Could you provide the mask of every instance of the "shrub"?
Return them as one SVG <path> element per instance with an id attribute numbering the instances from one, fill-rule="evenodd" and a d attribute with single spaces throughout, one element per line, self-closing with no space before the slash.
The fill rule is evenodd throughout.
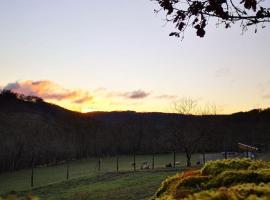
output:
<path id="1" fill-rule="evenodd" d="M 177 184 L 176 182 L 180 180 L 181 180 L 181 178 L 182 174 L 177 174 L 173 176 L 168 178 L 164 181 L 162 183 L 160 187 L 157 191 L 155 195 L 154 196 L 155 199 L 157 199 L 162 196 L 167 196 L 167 199 L 169 200 L 170 193 L 171 195 L 175 189 L 174 186 L 175 188 Z"/>
<path id="2" fill-rule="evenodd" d="M 234 159 L 218 160 L 207 162 L 201 171 L 203 175 L 210 175 L 215 176 L 227 170 L 243 170 L 248 169 L 253 170 L 265 168 L 270 168 L 270 164 L 266 162 L 259 160 L 253 160 L 246 158 L 242 158 L 244 159 Z"/>
<path id="3" fill-rule="evenodd" d="M 187 200 L 238 200 L 269 200 L 270 198 L 270 184 L 258 184 L 260 185 L 252 184 L 240 184 L 242 185 L 238 185 L 227 188 L 226 187 L 222 187 L 217 190 L 208 190 L 200 192 L 193 194 L 186 198 L 184 199 Z"/>
<path id="4" fill-rule="evenodd" d="M 244 170 L 233 170 L 231 171 L 225 171 L 215 177 L 214 177 L 206 184 L 206 188 L 213 188 L 225 186 L 229 186 L 241 183 L 259 183 L 263 182 L 265 183 L 270 182 L 270 171 L 264 171 Z"/>
<path id="5" fill-rule="evenodd" d="M 257 161 L 245 158 L 244 159 L 221 160 L 208 162 L 201 170 L 196 170 L 180 173 L 164 181 L 153 199 L 158 200 L 184 199 L 189 200 L 242 200 L 246 199 L 251 200 L 270 200 L 270 164 L 263 161 Z"/>
<path id="6" fill-rule="evenodd" d="M 209 176 L 195 175 L 197 176 L 192 176 L 181 179 L 181 180 L 178 185 L 177 188 L 184 187 L 190 188 L 194 188 L 201 189 L 203 184 L 208 182 L 210 179 L 210 177 Z"/>
<path id="7" fill-rule="evenodd" d="M 160 187 L 155 194 L 153 198 L 153 199 L 157 199 L 162 198 L 166 196 L 166 200 L 168 200 L 173 197 L 174 193 L 177 189 L 177 187 L 182 180 L 186 178 L 195 176 L 201 173 L 200 172 L 199 170 L 190 170 L 183 173 L 178 173 L 175 175 L 166 179 L 167 180 L 163 181 Z"/>

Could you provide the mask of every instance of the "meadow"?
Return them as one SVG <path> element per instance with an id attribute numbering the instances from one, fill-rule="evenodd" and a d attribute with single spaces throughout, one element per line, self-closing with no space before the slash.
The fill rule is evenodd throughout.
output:
<path id="1" fill-rule="evenodd" d="M 170 176 L 175 174 L 178 170 L 172 169 L 167 170 L 142 171 L 132 172 L 118 172 L 120 173 L 110 172 L 104 173 L 73 179 L 69 181 L 65 181 L 58 183 L 52 184 L 45 186 L 22 192 L 16 193 L 20 196 L 25 196 L 31 194 L 38 197 L 42 200 L 87 200 L 128 200 L 144 200 L 148 199 L 153 196 L 153 195 L 160 185 L 163 180 Z"/>
<path id="2" fill-rule="evenodd" d="M 18 192 L 25 191 L 29 191 L 32 189 L 41 188 L 46 188 L 50 189 L 49 185 L 62 184 L 67 186 L 77 181 L 80 181 L 76 185 L 86 178 L 88 180 L 92 183 L 93 182 L 102 181 L 99 183 L 95 183 L 98 185 L 104 182 L 99 178 L 103 176 L 107 177 L 108 174 L 115 174 L 114 179 L 117 183 L 126 184 L 126 179 L 129 183 L 133 176 L 139 183 L 141 178 L 149 178 L 154 177 L 153 181 L 158 185 L 162 179 L 166 177 L 168 173 L 168 170 L 163 171 L 159 169 L 166 169 L 165 165 L 173 162 L 173 154 L 159 154 L 155 156 L 155 169 L 150 174 L 151 169 L 152 155 L 140 155 L 136 156 L 137 170 L 142 174 L 139 176 L 138 172 L 133 173 L 133 167 L 131 163 L 133 162 L 133 156 L 119 156 L 119 173 L 116 173 L 116 157 L 105 157 L 101 159 L 101 168 L 98 172 L 98 158 L 92 158 L 83 160 L 71 161 L 69 164 L 69 180 L 66 182 L 66 174 L 67 168 L 66 164 L 47 167 L 36 167 L 34 170 L 34 187 L 31 188 L 31 169 L 20 170 L 12 173 L 10 172 L 0 174 L 0 194 L 5 194 L 12 191 Z M 176 154 L 176 161 L 180 163 L 177 167 L 178 169 L 185 166 L 186 161 L 184 154 Z M 141 170 L 140 167 L 144 161 L 148 161 L 150 165 L 150 170 Z M 194 165 L 199 158 L 199 154 L 194 154 L 191 158 Z M 117 174 L 121 175 L 121 180 L 117 180 L 118 178 Z M 62 191 L 64 192 L 66 187 L 64 185 Z M 140 184 L 135 187 L 140 187 L 143 185 Z M 104 187 L 106 189 L 105 184 Z"/>
<path id="3" fill-rule="evenodd" d="M 137 169 L 135 173 L 131 164 L 133 161 L 133 156 L 119 156 L 119 172 L 116 171 L 116 157 L 106 157 L 101 159 L 101 170 L 98 172 L 98 159 L 94 158 L 82 160 L 73 161 L 69 163 L 69 180 L 66 180 L 66 164 L 47 167 L 38 167 L 34 169 L 34 188 L 30 186 L 31 169 L 22 170 L 11 173 L 6 173 L 0 174 L 0 196 L 5 196 L 11 192 L 15 193 L 19 196 L 24 196 L 31 194 L 47 200 L 65 199 L 68 200 L 74 199 L 89 200 L 107 200 L 105 199 L 119 200 L 148 199 L 153 196 L 160 185 L 167 177 L 175 175 L 176 173 L 185 169 L 185 154 L 176 154 L 176 161 L 180 163 L 176 168 L 165 168 L 165 164 L 173 162 L 173 153 L 169 154 L 160 154 L 155 156 L 155 170 L 151 169 L 152 155 L 140 155 L 136 156 Z M 141 170 L 140 165 L 145 161 L 150 161 L 150 169 L 146 170 Z M 270 154 L 260 154 L 257 159 L 263 159 L 269 162 Z M 195 164 L 199 158 L 199 154 L 192 155 L 192 164 Z"/>

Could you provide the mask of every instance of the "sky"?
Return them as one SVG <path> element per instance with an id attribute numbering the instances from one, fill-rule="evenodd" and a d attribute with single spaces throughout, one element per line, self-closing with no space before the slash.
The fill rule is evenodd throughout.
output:
<path id="1" fill-rule="evenodd" d="M 204 39 L 197 37 L 194 30 L 188 30 L 183 41 L 167 36 L 175 29 L 164 21 L 164 15 L 153 13 L 158 7 L 155 2 L 148 0 L 119 0 L 115 1 L 85 0 L 0 0 L 0 88 L 26 94 L 39 96 L 49 102 L 80 112 L 124 110 L 132 110 L 140 112 L 174 112 L 172 104 L 185 96 L 198 101 L 201 105 L 210 104 L 216 105 L 217 113 L 226 114 L 258 108 L 270 107 L 270 61 L 269 57 L 270 35 L 270 27 L 259 29 L 255 35 L 253 26 L 243 34 L 238 24 L 229 29 L 225 29 L 221 26 L 217 27 L 215 20 L 211 20 Z"/>

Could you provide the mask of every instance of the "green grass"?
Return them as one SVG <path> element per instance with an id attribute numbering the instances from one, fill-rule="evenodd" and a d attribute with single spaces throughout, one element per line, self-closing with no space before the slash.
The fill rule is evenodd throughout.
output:
<path id="1" fill-rule="evenodd" d="M 11 173 L 6 173 L 0 174 L 0 195 L 11 191 L 23 191 L 31 189 L 30 184 L 31 170 L 30 169 L 26 170 L 22 170 Z M 66 180 L 66 165 L 65 164 L 61 165 L 48 167 L 41 167 L 35 168 L 34 173 L 34 184 L 35 188 L 45 186 L 51 184 L 62 182 Z M 96 176 L 98 173 L 98 160 L 92 157 L 91 159 L 75 161 L 70 162 L 70 180 L 67 184 L 74 179 L 75 179 L 87 176 L 89 178 L 97 177 Z M 101 173 L 112 172 L 116 172 L 116 157 L 107 157 L 101 159 Z M 119 159 L 119 172 L 125 172 L 132 171 L 133 169 L 131 164 L 133 161 L 133 156 L 121 156 Z M 155 168 L 164 168 L 165 164 L 173 162 L 173 154 L 163 154 L 161 155 L 156 155 L 155 160 Z M 144 155 L 142 156 L 136 156 L 137 167 L 139 171 L 140 166 L 143 161 L 149 161 L 151 168 L 152 155 Z M 185 166 L 185 156 L 182 154 L 177 154 L 175 160 L 181 162 L 181 166 Z M 198 159 L 198 154 L 192 156 L 194 164 Z"/>
<path id="2" fill-rule="evenodd" d="M 118 173 L 114 172 L 109 172 L 92 176 L 85 177 L 62 182 L 45 186 L 31 190 L 18 193 L 18 196 L 24 196 L 30 194 L 37 196 L 42 200 L 101 200 L 141 200 L 148 199 L 152 197 L 162 181 L 166 178 L 176 173 L 176 171 L 171 169 L 172 170 L 163 170 L 128 172 L 122 172 Z"/>
<path id="3" fill-rule="evenodd" d="M 270 153 L 258 153 L 256 159 L 260 159 L 265 161 L 270 162 Z"/>

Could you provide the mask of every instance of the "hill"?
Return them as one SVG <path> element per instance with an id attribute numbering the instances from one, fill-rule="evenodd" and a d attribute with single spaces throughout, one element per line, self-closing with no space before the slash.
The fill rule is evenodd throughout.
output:
<path id="1" fill-rule="evenodd" d="M 0 97 L 0 171 L 11 171 L 31 166 L 33 159 L 36 165 L 40 165 L 56 163 L 68 159 L 79 159 L 94 156 L 101 156 L 121 154 L 131 154 L 160 153 L 174 151 L 183 151 L 185 146 L 190 147 L 189 152 L 208 151 L 214 151 L 235 150 L 237 142 L 260 146 L 267 150 L 270 143 L 270 109 L 236 113 L 231 115 L 191 116 L 163 113 L 138 113 L 130 111 L 122 112 L 94 112 L 84 114 L 67 110 L 58 106 L 47 103 L 37 97 L 28 97 L 7 91 L 1 91 Z"/>

